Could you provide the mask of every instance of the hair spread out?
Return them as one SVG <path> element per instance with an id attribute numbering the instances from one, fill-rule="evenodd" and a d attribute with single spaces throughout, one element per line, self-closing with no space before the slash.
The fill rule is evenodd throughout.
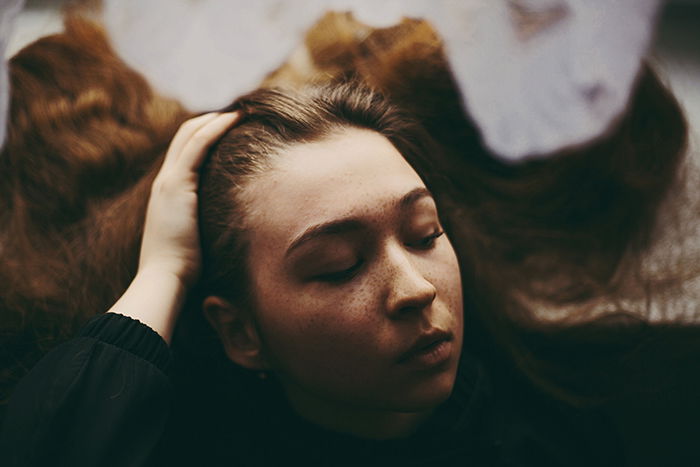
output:
<path id="1" fill-rule="evenodd" d="M 114 55 L 101 29 L 84 20 L 68 18 L 65 33 L 45 37 L 23 49 L 10 60 L 11 101 L 7 142 L 0 156 L 0 397 L 4 403 L 12 386 L 47 350 L 74 334 L 87 318 L 110 307 L 129 282 L 136 268 L 140 232 L 151 182 L 172 136 L 187 115 L 178 103 L 155 96 L 145 81 Z"/>
<path id="2" fill-rule="evenodd" d="M 330 84 L 314 94 L 262 89 L 239 99 L 233 106 L 243 110 L 245 117 L 216 147 L 202 177 L 201 210 L 205 258 L 204 289 L 220 291 L 234 283 L 245 300 L 245 210 L 234 203 L 237 188 L 265 167 L 265 159 L 287 145 L 316 138 L 344 126 L 371 128 L 385 135 L 418 171 L 432 190 L 461 263 L 466 300 L 467 348 L 499 368 L 513 367 L 555 396 L 577 403 L 600 402 L 648 391 L 670 358 L 678 368 L 690 368 L 698 351 L 697 329 L 671 324 L 652 326 L 643 314 L 625 309 L 617 299 L 630 290 L 653 293 L 664 284 L 642 281 L 632 288 L 635 260 L 647 246 L 659 206 L 681 174 L 687 129 L 677 103 L 648 66 L 643 69 L 627 111 L 606 136 L 587 148 L 571 148 L 549 159 L 512 166 L 497 161 L 481 144 L 477 130 L 464 113 L 436 35 L 425 22 L 407 20 L 395 28 L 327 37 L 328 31 L 358 27 L 344 15 L 326 16 L 307 36 L 307 45 L 316 69 L 300 73 L 291 63 L 271 74 L 264 86 Z M 19 52 L 10 62 L 12 97 L 8 141 L 0 156 L 0 394 L 4 401 L 18 379 L 49 349 L 74 333 L 88 318 L 109 308 L 125 289 L 135 273 L 144 213 L 150 186 L 172 135 L 189 114 L 176 103 L 153 94 L 146 82 L 116 57 L 98 26 L 77 18 L 68 18 L 65 33 L 43 38 Z M 568 311 L 555 320 L 540 311 L 554 306 Z M 615 304 L 606 315 L 591 312 L 600 301 Z M 367 86 L 338 85 L 351 77 Z"/>

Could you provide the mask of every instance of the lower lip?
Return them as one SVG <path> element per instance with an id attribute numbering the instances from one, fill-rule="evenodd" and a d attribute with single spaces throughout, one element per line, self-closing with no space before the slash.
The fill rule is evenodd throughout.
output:
<path id="1" fill-rule="evenodd" d="M 422 368 L 432 368 L 445 363 L 450 359 L 452 352 L 452 342 L 448 340 L 443 340 L 432 345 L 414 354 L 405 361 L 406 364 Z"/>

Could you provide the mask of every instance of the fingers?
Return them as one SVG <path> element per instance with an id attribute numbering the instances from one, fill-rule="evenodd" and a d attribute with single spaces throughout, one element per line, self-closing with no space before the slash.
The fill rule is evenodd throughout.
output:
<path id="1" fill-rule="evenodd" d="M 162 166 L 163 169 L 173 164 L 177 157 L 181 152 L 187 142 L 192 136 L 198 130 L 207 123 L 213 120 L 220 114 L 216 113 L 208 113 L 186 121 L 181 125 L 173 138 L 170 144 Z"/>
<path id="2" fill-rule="evenodd" d="M 239 118 L 239 112 L 231 113 L 208 113 L 189 120 L 182 124 L 174 137 L 166 154 L 161 171 L 182 170 L 189 172 L 198 170 L 202 163 L 209 147 Z"/>
<path id="3" fill-rule="evenodd" d="M 209 147 L 221 137 L 240 117 L 240 113 L 235 112 L 231 113 L 218 114 L 214 119 L 206 121 L 186 142 L 178 157 L 175 162 L 179 170 L 188 170 L 192 172 L 198 171 L 204 161 Z"/>

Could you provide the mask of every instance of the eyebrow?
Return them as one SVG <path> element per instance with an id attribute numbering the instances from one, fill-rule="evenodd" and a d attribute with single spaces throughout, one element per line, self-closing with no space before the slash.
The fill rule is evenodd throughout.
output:
<path id="1" fill-rule="evenodd" d="M 364 223 L 356 217 L 350 217 L 331 221 L 315 225 L 308 228 L 303 233 L 293 240 L 285 254 L 286 257 L 293 251 L 305 243 L 322 236 L 357 231 L 364 227 Z M 431 193 L 424 187 L 418 187 L 407 193 L 398 200 L 396 204 L 399 210 L 403 211 L 419 200 L 425 197 L 432 197 Z"/>

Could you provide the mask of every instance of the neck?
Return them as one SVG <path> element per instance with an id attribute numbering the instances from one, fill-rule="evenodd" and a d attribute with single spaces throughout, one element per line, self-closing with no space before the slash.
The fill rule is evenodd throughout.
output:
<path id="1" fill-rule="evenodd" d="M 310 394 L 297 386 L 283 384 L 287 398 L 295 412 L 303 418 L 313 423 L 329 430 L 368 439 L 391 439 L 407 437 L 416 431 L 423 421 L 432 414 L 432 410 L 417 412 L 405 412 L 377 409 L 370 409 L 341 404 Z"/>

